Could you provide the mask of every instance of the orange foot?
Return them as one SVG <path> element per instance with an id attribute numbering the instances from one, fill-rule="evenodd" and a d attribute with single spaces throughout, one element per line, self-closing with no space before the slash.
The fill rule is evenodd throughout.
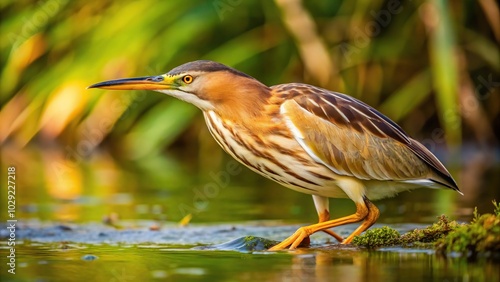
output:
<path id="1" fill-rule="evenodd" d="M 356 203 L 357 210 L 356 213 L 348 216 L 333 220 L 330 220 L 299 228 L 295 233 L 280 243 L 269 249 L 271 251 L 283 250 L 288 247 L 292 250 L 300 246 L 304 240 L 309 240 L 309 236 L 314 233 L 319 231 L 323 231 L 328 233 L 332 232 L 337 239 L 337 235 L 341 240 L 341 237 L 329 229 L 338 226 L 365 220 L 352 234 L 342 241 L 342 244 L 349 244 L 355 236 L 360 234 L 373 225 L 378 218 L 379 214 L 379 211 L 366 197 L 362 203 Z"/>

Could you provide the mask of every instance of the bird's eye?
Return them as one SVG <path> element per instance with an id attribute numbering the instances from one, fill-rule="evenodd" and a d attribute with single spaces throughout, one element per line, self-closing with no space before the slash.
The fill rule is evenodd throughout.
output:
<path id="1" fill-rule="evenodd" d="M 194 78 L 190 75 L 187 75 L 183 77 L 182 80 L 184 83 L 188 84 L 192 83 L 193 79 Z"/>

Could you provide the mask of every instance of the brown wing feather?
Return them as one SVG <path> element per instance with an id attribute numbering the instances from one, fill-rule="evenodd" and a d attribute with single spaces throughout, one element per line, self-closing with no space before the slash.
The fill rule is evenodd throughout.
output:
<path id="1" fill-rule="evenodd" d="M 410 138 L 398 125 L 376 110 L 364 103 L 349 96 L 304 84 L 287 84 L 273 87 L 274 91 L 282 92 L 283 96 L 288 95 L 288 99 L 282 106 L 284 113 L 290 124 L 303 137 L 302 142 L 318 158 L 336 172 L 342 175 L 348 175 L 357 177 L 361 179 L 398 180 L 428 179 L 453 189 L 458 190 L 456 183 L 446 169 L 433 154 L 417 141 Z"/>

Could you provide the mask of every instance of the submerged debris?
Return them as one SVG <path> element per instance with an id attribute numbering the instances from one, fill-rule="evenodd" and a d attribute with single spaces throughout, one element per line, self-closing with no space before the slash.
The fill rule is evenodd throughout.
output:
<path id="1" fill-rule="evenodd" d="M 161 228 L 159 224 L 155 223 L 153 223 L 153 224 L 149 226 L 149 230 L 152 231 L 159 231 Z"/>
<path id="2" fill-rule="evenodd" d="M 92 261 L 98 259 L 98 256 L 91 254 L 87 254 L 81 257 L 81 259 L 85 261 Z"/>
<path id="3" fill-rule="evenodd" d="M 423 229 L 416 229 L 400 236 L 397 231 L 387 226 L 366 231 L 364 234 L 354 238 L 353 244 L 369 248 L 373 248 L 398 245 L 405 247 L 423 247 L 436 249 L 437 253 L 445 254 L 453 252 L 465 256 L 475 256 L 480 253 L 487 255 L 500 252 L 500 205 L 493 201 L 495 209 L 493 214 L 477 215 L 477 209 L 474 213 L 474 218 L 470 224 L 462 224 L 455 221 L 451 221 L 444 215 L 440 216 L 437 222 Z"/>
<path id="4" fill-rule="evenodd" d="M 188 214 L 186 215 L 180 220 L 179 225 L 182 226 L 187 226 L 191 220 L 192 218 L 192 214 Z"/>
<path id="5" fill-rule="evenodd" d="M 120 228 L 120 226 L 118 223 L 120 218 L 118 213 L 114 212 L 109 213 L 111 214 L 107 214 L 102 217 L 102 223 L 106 225 L 112 226 L 116 228 Z"/>

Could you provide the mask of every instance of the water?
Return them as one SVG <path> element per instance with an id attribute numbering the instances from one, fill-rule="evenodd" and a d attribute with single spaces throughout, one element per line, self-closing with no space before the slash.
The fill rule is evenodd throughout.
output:
<path id="1" fill-rule="evenodd" d="M 499 264 L 484 260 L 470 262 L 461 258 L 442 258 L 425 251 L 420 252 L 395 250 L 370 251 L 349 250 L 317 250 L 311 249 L 280 253 L 244 253 L 232 251 L 203 251 L 157 245 L 148 245 L 52 244 L 24 243 L 18 251 L 19 260 L 15 275 L 1 273 L 2 281 L 141 281 L 155 280 L 180 281 L 353 281 L 499 281 Z"/>
<path id="2" fill-rule="evenodd" d="M 391 248 L 370 251 L 347 247 L 340 247 L 323 234 L 313 235 L 311 248 L 287 252 L 243 251 L 239 249 L 199 248 L 223 244 L 244 236 L 252 235 L 274 240 L 282 240 L 302 225 L 316 222 L 317 218 L 311 197 L 281 187 L 254 174 L 225 156 L 195 157 L 164 156 L 135 161 L 120 160 L 106 152 L 95 153 L 87 158 L 73 158 L 65 152 L 49 148 L 43 151 L 36 149 L 10 150 L 6 148 L 2 153 L 2 178 L 8 166 L 16 166 L 16 218 L 18 222 L 16 253 L 16 275 L 7 274 L 4 260 L 7 247 L 5 224 L 1 225 L 2 266 L 0 276 L 5 281 L 133 281 L 140 280 L 195 281 L 343 281 L 499 281 L 500 261 L 481 259 L 473 261 L 458 257 L 439 257 L 429 250 Z M 375 202 L 382 212 L 377 226 L 389 225 L 403 231 L 425 226 L 436 220 L 437 216 L 444 213 L 453 219 L 469 221 L 475 206 L 483 213 L 492 211 L 491 199 L 500 200 L 498 164 L 487 168 L 473 181 L 461 181 L 467 174 L 463 164 L 449 165 L 453 175 L 457 175 L 464 197 L 450 190 L 436 190 L 420 189 L 400 194 L 396 197 Z M 334 199 L 330 203 L 332 219 L 355 212 L 352 200 Z M 352 225 L 334 229 L 342 235 L 349 234 L 356 226 Z M 189 214 L 192 218 L 189 225 L 180 228 L 179 222 Z M 2 210 L 7 187 L 1 186 Z M 3 224 L 7 219 L 3 209 L 0 216 Z"/>

